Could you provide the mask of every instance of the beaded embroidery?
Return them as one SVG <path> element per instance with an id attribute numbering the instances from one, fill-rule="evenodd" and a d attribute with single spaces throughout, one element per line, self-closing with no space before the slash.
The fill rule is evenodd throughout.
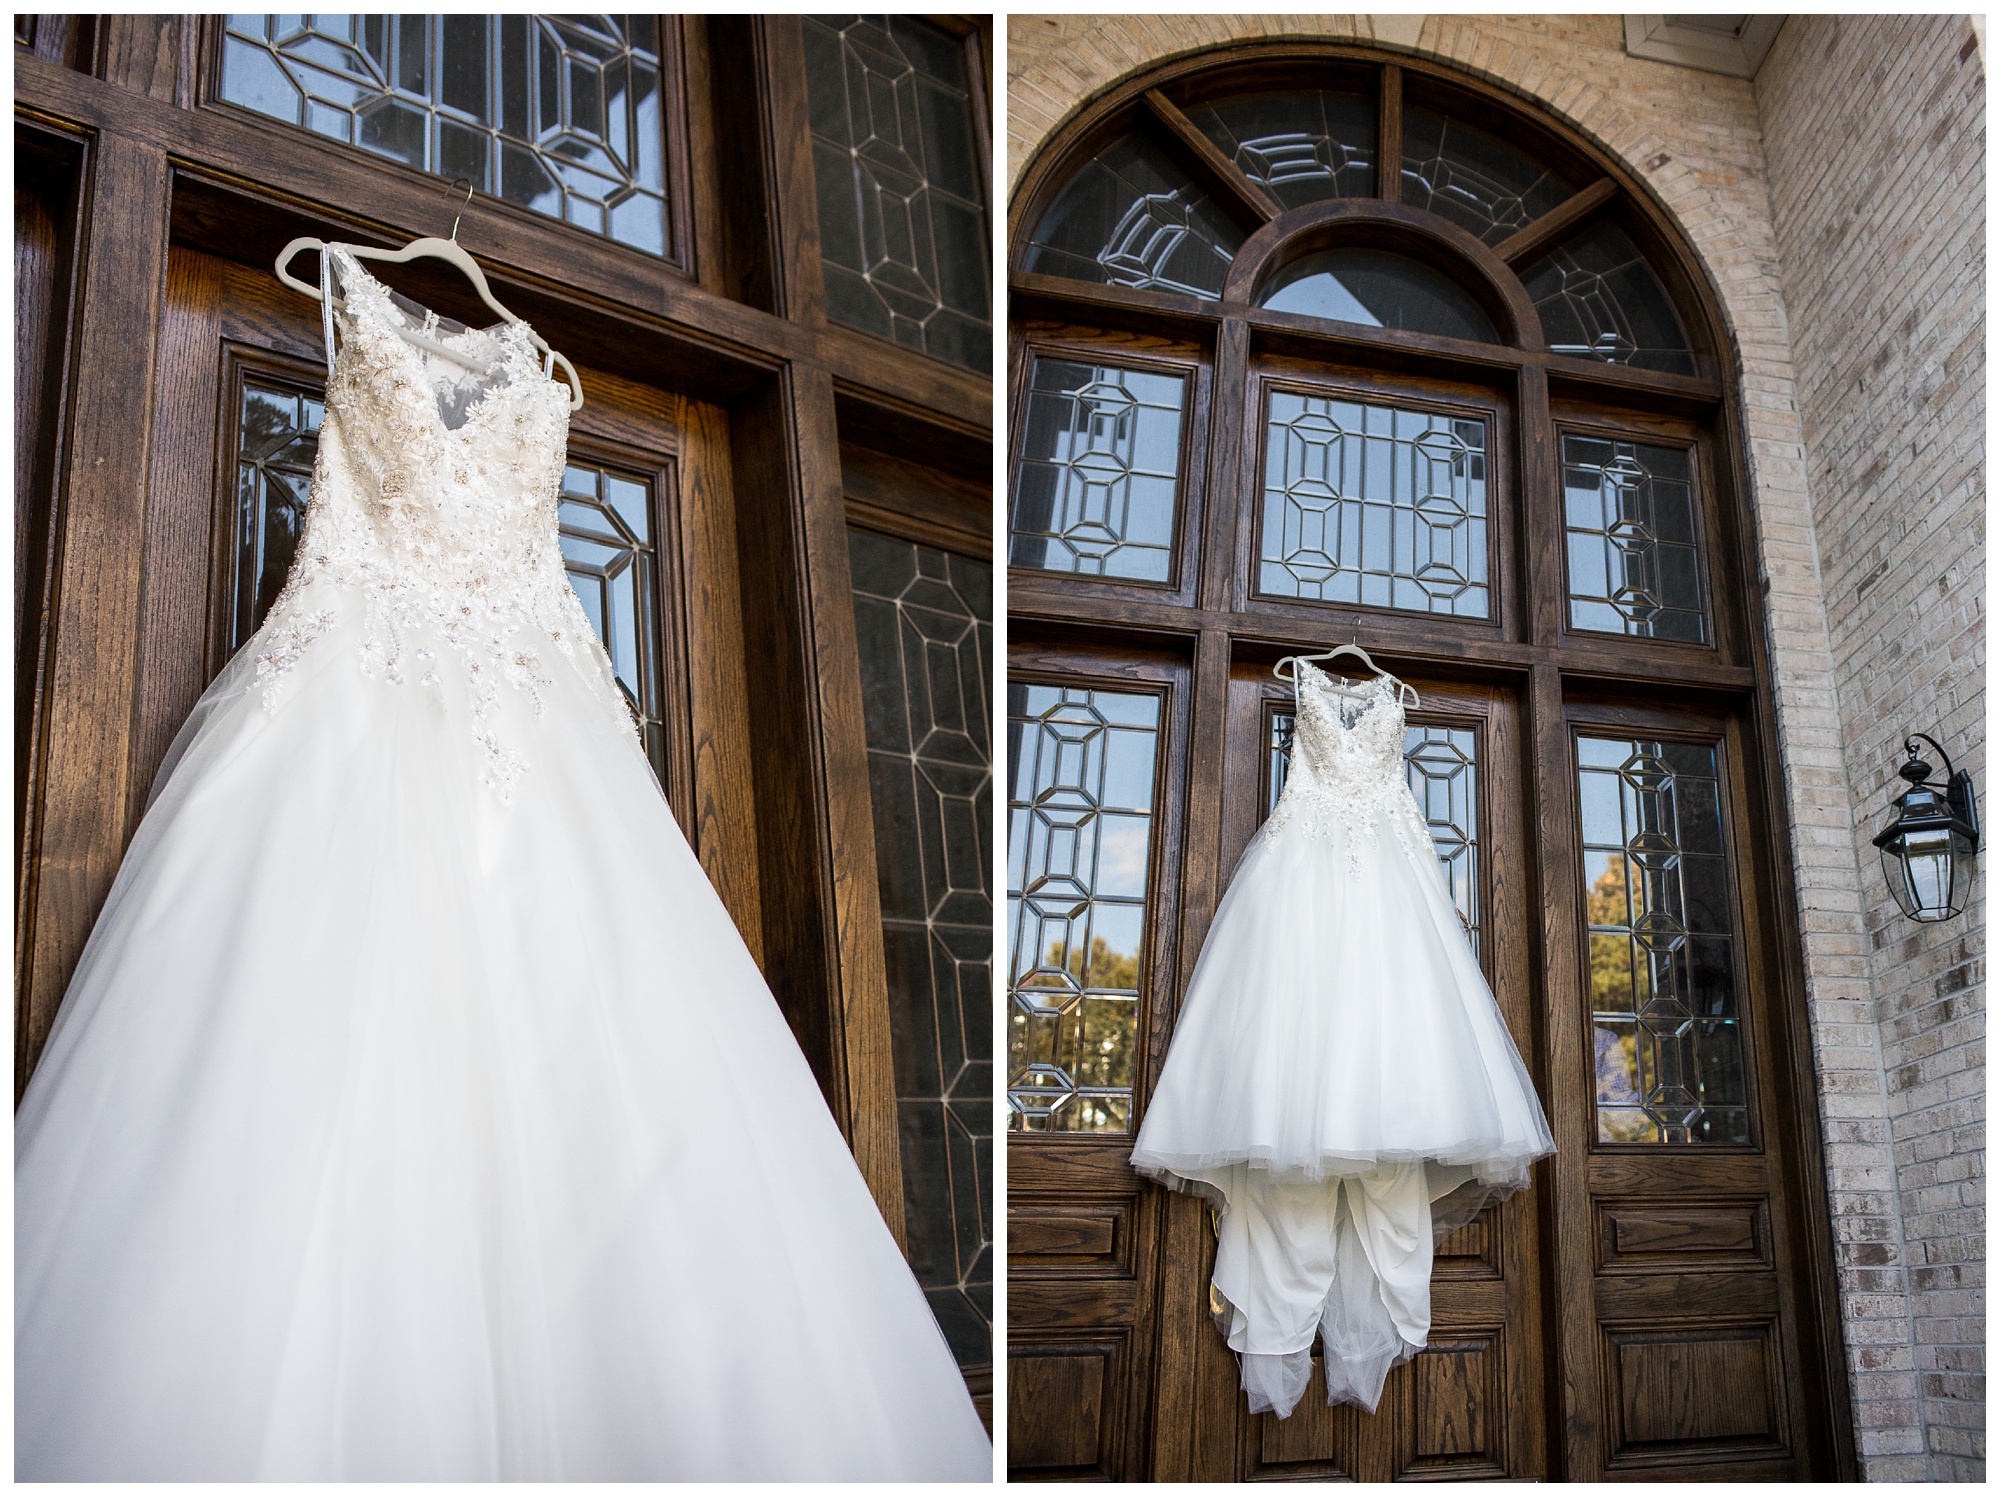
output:
<path id="1" fill-rule="evenodd" d="M 436 651 L 418 641 L 434 638 L 460 657 L 469 689 L 470 731 L 486 752 L 483 781 L 506 801 L 528 761 L 497 737 L 493 723 L 501 685 L 524 694 L 536 715 L 549 680 L 537 649 L 544 640 L 570 659 L 634 742 L 638 730 L 605 653 L 567 579 L 559 548 L 557 518 L 569 415 L 567 387 L 543 375 L 533 338 L 524 324 L 441 333 L 434 313 L 425 314 L 421 331 L 491 362 L 494 380 L 452 428 L 439 408 L 464 382 L 429 374 L 423 353 L 401 335 L 407 324 L 387 288 L 365 271 L 343 247 L 326 252 L 347 301 L 339 316 L 343 335 L 331 374 L 304 526 L 291 572 L 259 636 L 254 682 L 267 711 L 277 710 L 280 683 L 336 618 L 306 591 L 322 580 L 359 595 L 365 629 L 358 661 L 364 676 L 401 686 L 409 669 L 443 701 Z"/>
<path id="2" fill-rule="evenodd" d="M 1384 820 L 1409 853 L 1433 856 L 1429 833 L 1408 786 L 1402 753 L 1406 725 L 1399 681 L 1383 674 L 1357 692 L 1344 690 L 1310 662 L 1294 661 L 1294 670 L 1300 672 L 1294 731 L 1284 788 L 1263 829 L 1272 836 L 1288 827 L 1329 842 L 1345 843 L 1350 872 L 1360 875 L 1362 846 L 1374 846 Z"/>

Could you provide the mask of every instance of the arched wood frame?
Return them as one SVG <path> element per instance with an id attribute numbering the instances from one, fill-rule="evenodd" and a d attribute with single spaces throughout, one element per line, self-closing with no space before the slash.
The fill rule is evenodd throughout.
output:
<path id="1" fill-rule="evenodd" d="M 1029 326 L 1088 325 L 1126 348 L 1108 357 L 1144 362 L 1149 338 L 1193 347 L 1190 406 L 1205 411 L 1216 390 L 1243 389 L 1254 349 L 1397 373 L 1485 383 L 1514 409 L 1520 492 L 1560 493 L 1557 430 L 1579 405 L 1693 421 L 1706 433 L 1713 520 L 1702 583 L 1717 636 L 1701 646 L 1646 640 L 1642 649 L 1568 628 L 1562 555 L 1522 543 L 1515 603 L 1494 576 L 1495 622 L 1515 604 L 1525 612 L 1487 639 L 1465 623 L 1351 605 L 1267 606 L 1268 628 L 1246 627 L 1247 521 L 1218 514 L 1255 472 L 1254 437 L 1223 422 L 1188 422 L 1180 528 L 1209 534 L 1200 565 L 1168 586 L 1066 578 L 1019 567 L 1011 569 L 1009 614 L 1017 667 L 1032 670 L 1066 647 L 1091 653 L 1097 671 L 1123 651 L 1183 654 L 1190 698 L 1220 700 L 1235 660 L 1357 639 L 1389 670 L 1510 682 L 1523 706 L 1536 880 L 1547 903 L 1580 901 L 1566 788 L 1547 766 L 1569 761 L 1569 707 L 1613 699 L 1737 713 L 1743 726 L 1735 767 L 1752 817 L 1738 843 L 1745 915 L 1762 926 L 1775 960 L 1747 964 L 1743 981 L 1767 989 L 1757 1044 L 1770 1054 L 1761 1147 L 1782 1158 L 1796 1188 L 1786 1226 L 1800 1283 L 1797 1356 L 1820 1448 L 1806 1457 L 1822 1476 L 1858 1479 L 1796 899 L 1737 370 L 1715 283 L 1675 219 L 1644 181 L 1608 151 L 1509 91 L 1423 59 L 1334 42 L 1262 41 L 1204 50 L 1135 73 L 1089 101 L 1052 132 L 1019 178 L 1009 204 L 1010 361 L 1015 451 Z M 1140 128 L 1247 234 L 1218 300 L 1065 279 L 1024 269 L 1029 238 L 1072 173 L 1113 138 Z M 1377 200 L 1350 199 L 1284 211 L 1188 121 L 1181 104 L 1241 89 L 1366 87 L 1378 78 Z M 1687 335 L 1695 375 L 1655 372 L 1550 352 L 1516 271 L 1596 219 L 1611 219 L 1631 237 L 1658 275 Z M 1368 328 L 1255 308 L 1254 289 L 1284 259 L 1344 238 L 1425 258 L 1493 308 L 1507 347 Z M 1486 126 L 1497 125 L 1583 186 L 1551 211 L 1493 247 L 1398 200 L 1404 98 Z M 1557 1197 L 1584 1189 L 1581 1162 L 1558 1159 L 1544 1197 L 1544 1299 L 1589 1279 L 1595 1246 L 1555 1227 Z M 1223 882 L 1205 871 L 1179 884 L 1179 926 L 1155 934 L 1183 987 Z M 1220 760 L 1221 736 L 1193 730 L 1181 846 L 1215 839 L 1221 771 L 1204 774 L 1202 759 Z M 1153 1480 L 1197 1475 L 1189 1428 L 1137 1430 Z M 1590 1399 L 1566 1410 L 1572 1458 L 1602 1446 L 1612 1410 Z M 1538 984 L 1579 990 L 1581 954 L 1550 948 Z M 1582 1046 L 1587 1023 L 1537 1017 L 1536 1046 Z M 1160 1347 L 1199 1331 L 1194 1309 L 1161 1303 Z M 1172 1017 L 1160 1016 L 1147 1037 L 1140 1094 L 1157 1075 Z M 1193 1217 L 1161 1228 L 1167 1252 L 1197 1250 Z M 1563 1332 L 1572 1356 L 1596 1356 L 1580 1324 Z M 1563 1358 L 1547 1361 L 1552 1399 Z M 1552 1450 L 1551 1476 L 1571 1464 Z M 1177 555 L 1196 554 L 1177 534 Z"/>
<path id="2" fill-rule="evenodd" d="M 1346 200 L 1310 204 L 1286 211 L 1269 220 L 1246 241 L 1232 263 L 1221 298 L 1224 305 L 1255 306 L 1258 293 L 1278 270 L 1303 256 L 1324 249 L 1351 247 L 1391 250 L 1431 266 L 1468 292 L 1489 316 L 1507 346 L 1532 349 L 1545 346 L 1540 317 L 1520 281 L 1496 253 L 1465 230 L 1433 214 L 1385 200 Z"/>

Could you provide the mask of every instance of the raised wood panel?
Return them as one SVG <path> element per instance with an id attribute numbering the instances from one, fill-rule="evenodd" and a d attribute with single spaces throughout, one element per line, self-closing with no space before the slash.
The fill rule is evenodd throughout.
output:
<path id="1" fill-rule="evenodd" d="M 1700 1204 L 1680 1199 L 1597 1201 L 1599 1224 L 1599 1272 L 1677 1272 L 1700 1268 L 1768 1268 L 1772 1266 L 1767 1202 L 1761 1198 Z"/>
<path id="2" fill-rule="evenodd" d="M 1506 1453 L 1506 1364 L 1504 1327 L 1496 1326 L 1474 1329 L 1433 1330 L 1427 1347 L 1408 1366 L 1406 1438 L 1398 1478 L 1466 1479 L 1509 1475 Z"/>
<path id="3" fill-rule="evenodd" d="M 1121 1212 L 1116 1206 L 1094 1214 L 1071 1208 L 1044 1210 L 1024 1206 L 1011 1215 L 1008 1230 L 1009 1261 L 1018 1260 L 1022 1269 L 1057 1264 L 1067 1267 L 1113 1262 Z"/>
<path id="4" fill-rule="evenodd" d="M 1777 1355 L 1774 1322 L 1752 1324 L 1607 1328 L 1604 1334 L 1607 1424 L 1611 1436 L 1610 1464 L 1615 1467 L 1786 1452 L 1783 1415 L 1783 1369 Z"/>
<path id="5" fill-rule="evenodd" d="M 1115 1404 L 1111 1394 L 1119 1381 L 1115 1364 L 1125 1349 L 1121 1339 L 1015 1344 L 1008 1354 L 1009 1414 L 1006 1445 L 1010 1470 L 1019 1475 L 1061 1476 L 1071 1479 L 1110 1476 L 1106 1456 L 1112 1444 L 1108 1416 Z"/>
<path id="6" fill-rule="evenodd" d="M 1357 1453 L 1364 1444 L 1366 1432 L 1384 1413 L 1369 1417 L 1351 1405 L 1328 1405 L 1322 1359 L 1315 1355 L 1309 1384 L 1292 1414 L 1283 1420 L 1267 1415 L 1254 1417 L 1256 1460 L 1249 1474 L 1255 1479 L 1314 1480 L 1367 1479 L 1358 1469 Z M 1393 1405 L 1395 1394 L 1385 1388 L 1385 1404 Z"/>
<path id="7" fill-rule="evenodd" d="M 1433 1258 L 1433 1279 L 1464 1279 L 1497 1278 L 1502 1276 L 1500 1225 L 1500 1207 L 1489 1207 L 1477 1217 L 1454 1231 L 1435 1247 Z"/>

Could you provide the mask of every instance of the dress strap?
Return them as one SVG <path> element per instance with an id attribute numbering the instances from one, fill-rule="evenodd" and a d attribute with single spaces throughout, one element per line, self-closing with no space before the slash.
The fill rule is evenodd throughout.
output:
<path id="1" fill-rule="evenodd" d="M 332 377 L 336 354 L 333 303 L 333 283 L 332 246 L 323 246 L 321 253 L 321 302 L 328 377 Z"/>

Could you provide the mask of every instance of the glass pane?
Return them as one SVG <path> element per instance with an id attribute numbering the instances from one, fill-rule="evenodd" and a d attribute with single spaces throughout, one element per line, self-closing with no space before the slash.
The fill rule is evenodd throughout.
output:
<path id="1" fill-rule="evenodd" d="M 1219 299 L 1230 263 L 1243 242 L 1243 232 L 1159 150 L 1141 135 L 1128 135 L 1112 142 L 1070 180 L 1036 228 L 1026 259 L 1027 271 L 1094 282 L 1181 293 L 1209 300 Z"/>
<path id="2" fill-rule="evenodd" d="M 1145 931 L 1160 698 L 1155 695 L 1009 683 L 1010 837 L 1008 1131 L 1126 1133 L 1131 1127 Z"/>
<path id="3" fill-rule="evenodd" d="M 1690 450 L 1565 434 L 1563 441 L 1564 502 L 1569 570 L 1570 623 L 1573 628 L 1643 637 L 1702 642 L 1709 638 L 1700 585 L 1700 564 Z"/>
<path id="4" fill-rule="evenodd" d="M 1349 248 L 1309 254 L 1284 267 L 1260 296 L 1260 305 L 1273 310 L 1303 314 L 1343 322 L 1494 343 L 1501 341 L 1489 318 L 1469 294 L 1443 274 L 1408 257 L 1385 251 Z"/>
<path id="5" fill-rule="evenodd" d="M 915 544 L 852 529 L 848 533 L 861 671 L 889 996 L 910 1263 L 962 1368 L 992 1365 L 991 994 L 992 936 L 990 818 L 992 795 L 987 663 L 991 656 L 992 567 Z"/>
<path id="6" fill-rule="evenodd" d="M 1583 810 L 1584 889 L 1600 1141 L 1672 1144 L 1747 1143 L 1750 1136 L 1734 958 L 1733 909 L 1722 843 L 1715 746 L 1587 737 L 1579 740 L 1579 797 Z"/>
<path id="7" fill-rule="evenodd" d="M 899 16 L 803 17 L 806 71 L 828 316 L 833 320 L 982 371 L 990 368 L 991 336 L 987 234 L 983 180 L 963 51 L 951 36 L 920 18 Z"/>
<path id="8" fill-rule="evenodd" d="M 1266 189 L 1286 209 L 1333 198 L 1373 196 L 1375 189 L 1376 106 L 1373 98 L 1358 94 L 1311 91 L 1251 94 L 1204 103 L 1187 110 L 1187 117 L 1248 177 Z"/>
<path id="9" fill-rule="evenodd" d="M 1098 576 L 1165 582 L 1171 574 L 1186 381 L 1181 376 L 1035 357 L 1032 364 L 1014 490 L 1010 562 L 1014 565 Z"/>
<path id="10" fill-rule="evenodd" d="M 1496 244 L 1560 204 L 1576 190 L 1574 184 L 1550 171 L 1512 145 L 1480 129 L 1415 106 L 1405 106 L 1400 200 L 1405 204 L 1439 214 L 1489 244 Z"/>
<path id="11" fill-rule="evenodd" d="M 1645 369 L 1692 375 L 1695 371 L 1689 344 L 1663 285 L 1631 239 L 1617 225 L 1603 220 L 1584 229 L 1522 272 L 1523 282 L 1539 313 L 1552 351 Z"/>
<path id="12" fill-rule="evenodd" d="M 1455 905 L 1476 949 L 1480 945 L 1478 787 L 1477 737 L 1473 729 L 1411 724 L 1406 730 L 1404 756 L 1409 787 L 1426 820 Z M 1266 816 L 1275 806 L 1286 779 L 1295 718 L 1286 711 L 1272 716 Z"/>
<path id="13" fill-rule="evenodd" d="M 319 393 L 246 378 L 243 384 L 237 424 L 237 497 L 235 595 L 230 650 L 238 648 L 255 633 L 285 582 L 303 526 L 324 407 Z"/>
<path id="14" fill-rule="evenodd" d="M 1276 390 L 1270 392 L 1258 589 L 1262 594 L 1483 618 L 1487 616 L 1486 423 L 1479 420 Z"/>
<path id="15" fill-rule="evenodd" d="M 639 722 L 647 755 L 664 785 L 667 773 L 661 628 L 658 592 L 658 559 L 651 537 L 652 485 L 644 479 L 573 461 L 564 471 L 559 500 L 559 539 L 570 581 L 606 648 L 617 680 Z"/>
<path id="16" fill-rule="evenodd" d="M 228 16 L 219 94 L 233 103 L 439 175 L 470 178 L 479 189 L 658 255 L 667 248 L 663 122 L 654 16 L 450 16 Z M 538 79 L 531 79 L 530 50 L 542 57 Z"/>

